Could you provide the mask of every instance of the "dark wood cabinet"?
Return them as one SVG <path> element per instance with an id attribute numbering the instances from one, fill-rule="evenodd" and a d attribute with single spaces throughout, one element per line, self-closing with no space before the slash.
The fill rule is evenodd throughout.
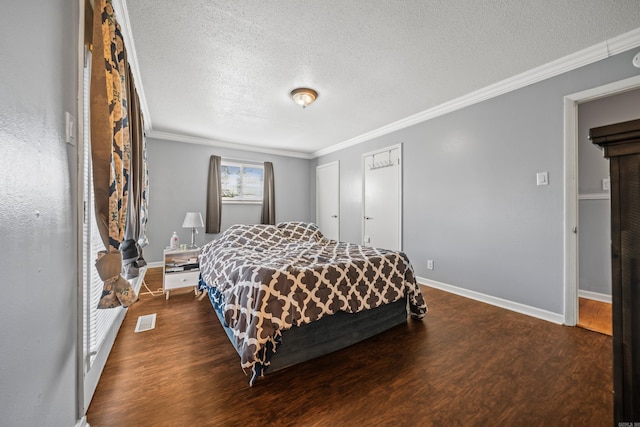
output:
<path id="1" fill-rule="evenodd" d="M 640 119 L 631 121 L 590 129 L 590 139 L 604 150 L 604 156 L 610 159 L 611 193 L 612 297 L 613 319 L 614 403 L 614 426 L 627 422 L 640 422 Z"/>

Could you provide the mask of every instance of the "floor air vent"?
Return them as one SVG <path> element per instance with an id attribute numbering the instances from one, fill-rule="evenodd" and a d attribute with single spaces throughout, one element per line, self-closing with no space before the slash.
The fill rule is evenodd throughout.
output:
<path id="1" fill-rule="evenodd" d="M 136 324 L 135 333 L 151 330 L 155 328 L 156 318 L 156 313 L 147 315 L 139 316 Z"/>

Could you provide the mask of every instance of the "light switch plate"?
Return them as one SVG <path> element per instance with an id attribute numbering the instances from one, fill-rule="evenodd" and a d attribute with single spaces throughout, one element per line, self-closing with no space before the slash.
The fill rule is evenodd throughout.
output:
<path id="1" fill-rule="evenodd" d="M 537 186 L 548 185 L 549 183 L 549 181 L 548 172 L 538 172 L 536 175 L 537 182 Z"/>
<path id="2" fill-rule="evenodd" d="M 610 190 L 610 179 L 608 178 L 606 178 L 602 180 L 602 190 L 604 191 L 606 191 Z"/>

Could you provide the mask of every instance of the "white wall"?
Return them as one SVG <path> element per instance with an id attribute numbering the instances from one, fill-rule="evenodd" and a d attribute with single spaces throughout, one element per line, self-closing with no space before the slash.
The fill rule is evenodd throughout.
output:
<path id="1" fill-rule="evenodd" d="M 354 242 L 361 242 L 361 191 L 360 158 L 362 153 L 388 145 L 403 143 L 404 173 L 404 249 L 413 264 L 418 276 L 560 315 L 564 312 L 563 237 L 563 159 L 564 153 L 563 96 L 640 74 L 640 70 L 632 66 L 635 49 L 500 96 L 319 158 L 317 165 L 341 159 L 341 239 Z M 549 171 L 550 186 L 536 187 L 536 172 Z M 435 261 L 435 270 L 426 270 L 427 259 Z"/>
<path id="2" fill-rule="evenodd" d="M 0 144 L 2 148 L 0 159 L 0 235 L 2 246 L 0 260 L 2 299 L 0 314 L 0 424 L 10 426 L 73 426 L 76 422 L 76 365 L 77 305 L 75 187 L 76 149 L 65 144 L 63 128 L 65 110 L 77 117 L 77 48 L 78 2 L 61 0 L 4 2 L 0 16 Z"/>
<path id="3" fill-rule="evenodd" d="M 312 217 L 310 209 L 310 188 L 312 184 L 309 174 L 310 160 L 220 148 L 209 146 L 147 138 L 147 152 L 150 185 L 148 235 L 150 243 L 144 250 L 144 257 L 149 262 L 158 262 L 162 260 L 162 251 L 168 244 L 173 231 L 177 231 L 181 243 L 190 243 L 191 231 L 181 227 L 186 211 L 200 211 L 204 217 L 206 210 L 206 195 L 209 160 L 211 155 L 218 155 L 227 158 L 258 162 L 271 161 L 274 165 L 276 210 L 276 222 L 289 221 L 310 221 Z M 261 204 L 224 204 L 222 210 L 222 231 L 235 223 L 260 223 Z M 199 246 L 214 239 L 217 235 L 204 233 L 204 229 L 200 229 L 196 238 Z"/>

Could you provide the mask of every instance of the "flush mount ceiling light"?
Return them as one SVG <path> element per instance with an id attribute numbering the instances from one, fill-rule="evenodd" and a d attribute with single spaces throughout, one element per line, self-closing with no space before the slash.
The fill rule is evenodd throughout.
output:
<path id="1" fill-rule="evenodd" d="M 304 108 L 313 103 L 317 98 L 318 94 L 315 90 L 307 88 L 298 88 L 291 91 L 290 96 L 296 103 Z"/>

